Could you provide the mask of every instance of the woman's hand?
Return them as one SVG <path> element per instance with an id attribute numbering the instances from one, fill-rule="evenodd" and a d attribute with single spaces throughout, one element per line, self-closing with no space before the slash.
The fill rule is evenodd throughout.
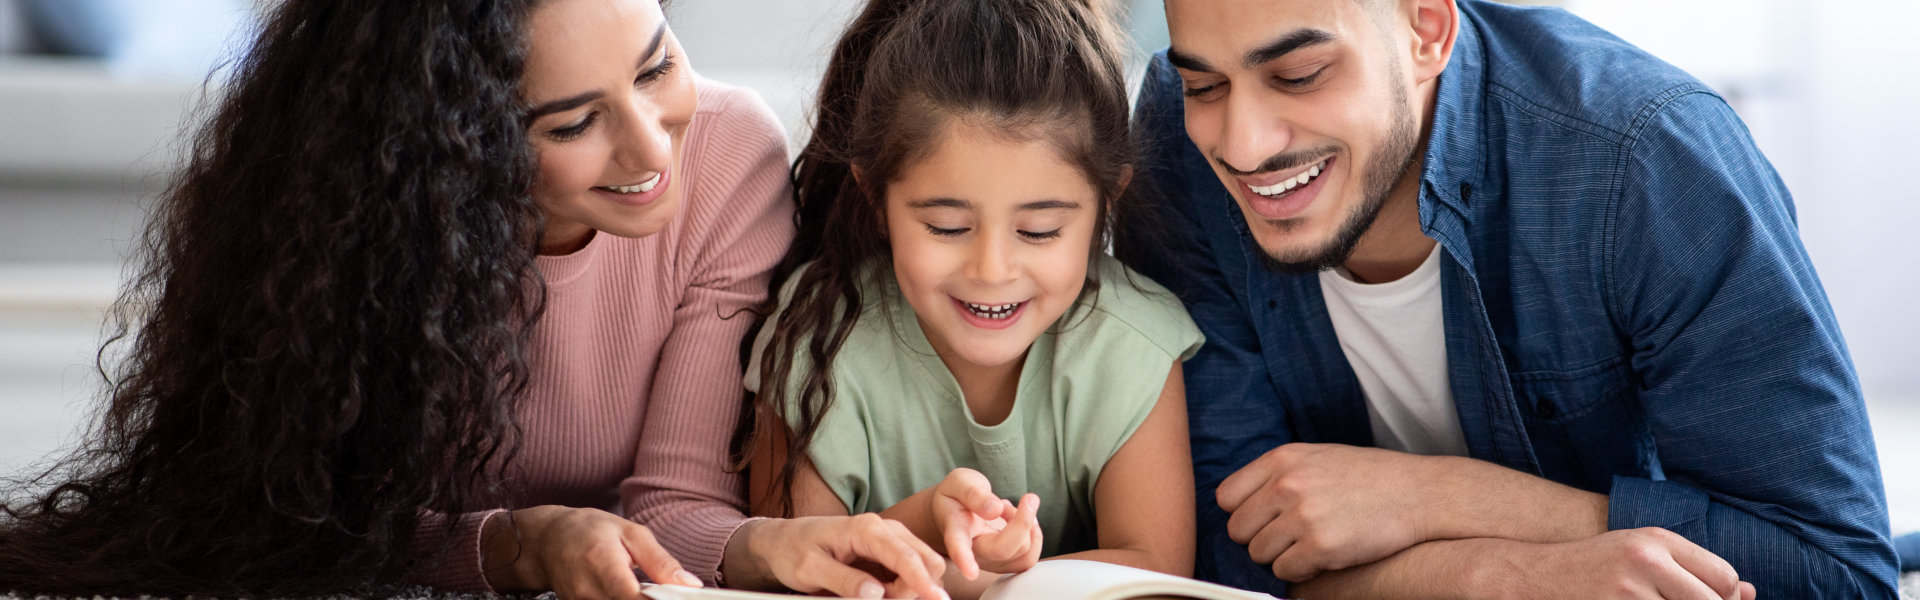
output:
<path id="1" fill-rule="evenodd" d="M 1032 494 L 1023 497 L 1019 507 L 994 495 L 989 480 L 979 472 L 966 468 L 956 468 L 934 488 L 930 501 L 934 527 L 939 531 L 948 555 L 966 579 L 976 579 L 983 567 L 996 572 L 1018 572 L 1032 566 L 1037 560 L 1040 549 L 1041 533 L 1037 523 L 1038 497 Z"/>
<path id="2" fill-rule="evenodd" d="M 685 570 L 657 542 L 646 527 L 602 510 L 556 506 L 539 506 L 490 517 L 482 530 L 483 565 L 489 584 L 498 591 L 554 591 L 561 599 L 640 599 L 640 582 L 633 572 L 636 567 L 655 582 L 700 586 L 700 579 Z"/>
<path id="3" fill-rule="evenodd" d="M 938 585 L 946 564 L 942 557 L 900 523 L 871 513 L 854 516 L 825 516 L 762 520 L 746 524 L 740 534 L 753 561 L 763 565 L 760 571 L 769 574 L 790 590 L 806 593 L 828 592 L 838 596 L 870 599 L 915 597 L 932 600 L 947 600 L 947 594 Z"/>

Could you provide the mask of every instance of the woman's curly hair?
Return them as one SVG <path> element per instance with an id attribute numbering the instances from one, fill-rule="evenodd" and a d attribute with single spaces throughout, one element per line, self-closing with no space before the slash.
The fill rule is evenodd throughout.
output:
<path id="1" fill-rule="evenodd" d="M 250 54 L 237 64 L 215 111 L 192 140 L 187 164 L 156 203 L 143 243 L 140 270 L 113 308 L 114 334 L 97 363 L 109 383 L 107 402 L 80 449 L 37 476 L 10 484 L 0 525 L 0 590 L 62 594 L 291 595 L 344 591 L 421 566 L 437 549 L 407 552 L 427 510 L 454 514 L 498 502 L 500 470 L 517 445 L 516 404 L 528 381 L 525 347 L 545 294 L 533 262 L 543 222 L 529 192 L 536 170 L 519 84 L 526 52 L 525 23 L 536 0 L 288 0 L 266 19 Z"/>

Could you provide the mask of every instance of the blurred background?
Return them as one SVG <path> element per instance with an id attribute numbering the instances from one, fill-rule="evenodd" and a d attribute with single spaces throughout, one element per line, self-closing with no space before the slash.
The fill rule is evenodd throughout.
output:
<path id="1" fill-rule="evenodd" d="M 191 112 L 219 90 L 202 84 L 221 59 L 242 51 L 254 13 L 272 0 L 0 0 L 0 474 L 17 474 L 74 438 L 102 392 L 92 359 L 100 343 L 102 311 L 113 299 L 145 209 L 178 159 Z M 1564 0 L 1556 3 L 1702 78 L 1728 98 L 1794 193 L 1801 232 L 1837 313 L 1864 385 L 1897 533 L 1920 530 L 1920 358 L 1920 251 L 1909 245 L 1920 222 L 1920 190 L 1905 178 L 1920 161 L 1920 120 L 1913 113 L 1920 90 L 1920 55 L 1905 40 L 1911 23 L 1920 22 L 1920 4 L 1903 0 L 1851 0 L 1834 4 L 1779 0 Z M 696 71 L 758 90 L 781 117 L 795 146 L 804 139 L 812 90 L 834 38 L 860 3 L 853 0 L 682 0 L 671 3 L 670 17 Z M 1167 42 L 1159 0 L 1121 0 L 1135 43 L 1134 64 Z"/>

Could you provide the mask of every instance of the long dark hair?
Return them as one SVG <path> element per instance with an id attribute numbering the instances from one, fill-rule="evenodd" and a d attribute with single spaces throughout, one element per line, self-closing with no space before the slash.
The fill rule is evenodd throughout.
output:
<path id="1" fill-rule="evenodd" d="M 871 0 L 838 41 L 820 87 L 814 133 L 793 166 L 798 231 L 796 241 L 774 274 L 777 289 L 799 269 L 792 298 L 768 320 L 774 329 L 762 357 L 759 392 L 751 399 L 749 445 L 774 444 L 789 416 L 797 423 L 778 449 L 786 459 L 770 481 L 779 496 L 779 513 L 793 514 L 789 485 L 833 397 L 829 368 L 863 308 L 860 277 L 892 271 L 867 267 L 890 258 L 884 223 L 884 191 L 903 169 L 930 152 L 942 127 L 955 118 L 1016 138 L 1047 141 L 1080 169 L 1102 198 L 1089 259 L 1109 243 L 1110 216 L 1125 212 L 1112 205 L 1128 201 L 1126 174 L 1134 161 L 1118 33 L 1098 0 Z M 787 383 L 802 352 L 809 362 L 796 398 L 790 398 Z M 1097 290 L 1096 271 L 1091 269 L 1084 294 Z"/>
<path id="2" fill-rule="evenodd" d="M 515 406 L 529 378 L 524 348 L 545 292 L 532 266 L 543 221 L 528 192 L 536 171 L 519 85 L 525 55 L 524 24 L 536 0 L 287 0 L 267 19 L 249 56 L 237 64 L 214 113 L 193 139 L 188 162 L 155 205 L 144 240 L 141 269 L 112 310 L 118 333 L 99 363 L 109 382 L 108 401 L 81 448 L 35 478 L 10 484 L 0 535 L 0 590 L 60 594 L 297 595 L 353 589 L 409 565 L 415 557 L 402 552 L 424 509 L 461 513 L 498 497 L 498 469 L 516 444 Z"/>

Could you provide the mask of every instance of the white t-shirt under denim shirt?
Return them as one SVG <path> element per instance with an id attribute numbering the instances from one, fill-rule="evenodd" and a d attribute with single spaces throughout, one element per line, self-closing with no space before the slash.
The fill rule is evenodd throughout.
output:
<path id="1" fill-rule="evenodd" d="M 1443 251 L 1437 243 L 1425 261 L 1410 274 L 1395 281 L 1373 284 L 1357 283 L 1344 268 L 1320 272 L 1319 279 L 1328 312 L 1341 347 L 1365 394 L 1373 436 L 1377 447 L 1423 455 L 1468 455 L 1464 437 L 1449 387 L 1443 320 L 1439 262 Z"/>

